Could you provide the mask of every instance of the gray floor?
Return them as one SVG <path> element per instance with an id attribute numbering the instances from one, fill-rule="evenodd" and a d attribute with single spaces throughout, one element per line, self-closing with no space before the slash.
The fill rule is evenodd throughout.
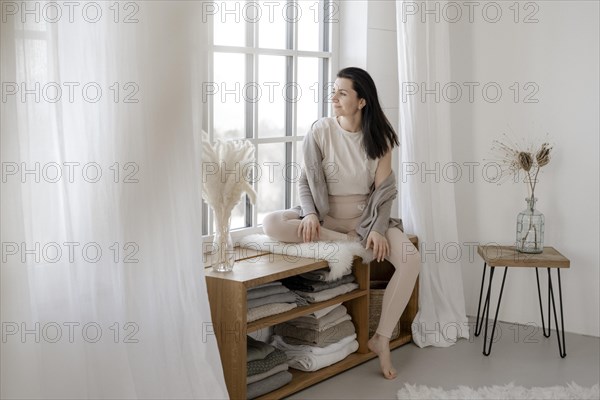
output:
<path id="1" fill-rule="evenodd" d="M 531 327 L 499 322 L 497 329 L 501 333 L 493 344 L 489 358 L 482 354 L 483 334 L 476 338 L 460 340 L 457 344 L 448 348 L 419 348 L 413 344 L 406 345 L 392 351 L 393 361 L 399 372 L 397 380 L 391 381 L 385 380 L 380 374 L 377 358 L 293 395 L 288 399 L 396 399 L 396 392 L 407 383 L 454 389 L 459 385 L 478 387 L 492 385 L 503 385 L 511 382 L 526 387 L 563 385 L 572 382 L 588 387 L 600 382 L 600 338 L 566 333 L 566 358 L 561 359 L 559 355 L 556 334 L 553 330 L 550 338 L 543 337 L 540 327 L 536 331 Z"/>

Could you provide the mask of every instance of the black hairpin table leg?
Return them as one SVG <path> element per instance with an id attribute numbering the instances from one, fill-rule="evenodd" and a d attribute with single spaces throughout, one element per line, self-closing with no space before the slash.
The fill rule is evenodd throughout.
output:
<path id="1" fill-rule="evenodd" d="M 491 296 L 491 289 L 493 280 L 493 276 L 495 267 L 491 267 L 489 283 L 485 309 L 486 313 L 485 320 L 484 340 L 483 347 L 483 355 L 489 356 L 493 342 L 495 330 L 496 327 L 498 314 L 501 302 L 502 294 L 508 267 L 505 267 L 501 286 L 499 294 L 498 301 L 494 318 L 494 322 L 492 328 L 491 335 L 489 338 L 489 346 L 486 348 L 487 341 L 488 337 L 487 332 L 488 328 L 489 314 L 490 305 L 489 303 Z"/>
<path id="2" fill-rule="evenodd" d="M 489 298 L 490 297 L 486 297 L 484 308 L 481 312 L 481 325 L 480 322 L 480 314 L 483 291 L 485 283 L 485 279 L 487 263 L 484 263 L 480 293 L 478 304 L 478 308 L 476 320 L 474 336 L 477 337 L 481 334 L 481 328 L 483 324 L 483 314 L 485 314 L 486 309 L 489 302 Z M 487 295 L 489 296 L 489 290 Z"/>
<path id="3" fill-rule="evenodd" d="M 551 294 L 552 304 L 555 322 L 557 337 L 558 341 L 559 353 L 562 358 L 566 357 L 566 349 L 564 329 L 564 317 L 562 299 L 562 291 L 561 282 L 560 269 L 557 268 L 558 281 L 559 293 L 559 299 L 561 323 L 560 329 L 559 327 L 556 309 L 556 307 L 553 289 L 550 268 L 547 268 L 548 273 L 549 285 L 549 289 Z"/>
<path id="4" fill-rule="evenodd" d="M 543 335 L 547 338 L 550 337 L 551 331 L 551 326 L 550 295 L 550 279 L 548 282 L 548 330 L 546 333 L 545 325 L 543 309 L 539 279 L 538 268 L 535 268 L 539 300 L 541 316 L 542 328 Z"/>

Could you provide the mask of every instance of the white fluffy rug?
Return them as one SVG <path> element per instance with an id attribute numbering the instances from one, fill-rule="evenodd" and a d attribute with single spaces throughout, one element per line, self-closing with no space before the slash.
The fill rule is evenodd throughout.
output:
<path id="1" fill-rule="evenodd" d="M 597 384 L 590 388 L 581 387 L 573 382 L 565 386 L 541 387 L 526 388 L 521 386 L 516 386 L 512 383 L 502 386 L 483 387 L 476 389 L 465 386 L 460 386 L 456 389 L 447 391 L 440 388 L 433 388 L 422 385 L 419 386 L 415 385 L 405 384 L 405 387 L 398 392 L 398 399 L 402 400 L 425 399 L 443 399 L 460 400 L 467 399 L 471 400 L 496 399 L 533 399 L 537 400 L 548 399 L 572 399 L 576 400 L 591 399 L 597 400 L 600 398 L 599 385 Z"/>
<path id="2" fill-rule="evenodd" d="M 277 254 L 282 254 L 288 256 L 292 259 L 301 257 L 328 261 L 330 271 L 327 281 L 338 279 L 350 272 L 354 256 L 361 256 L 364 262 L 369 262 L 373 259 L 372 250 L 366 250 L 359 242 L 336 241 L 301 243 L 286 243 L 277 241 L 264 234 L 254 234 L 243 237 L 238 241 L 241 247 L 257 249 Z"/>

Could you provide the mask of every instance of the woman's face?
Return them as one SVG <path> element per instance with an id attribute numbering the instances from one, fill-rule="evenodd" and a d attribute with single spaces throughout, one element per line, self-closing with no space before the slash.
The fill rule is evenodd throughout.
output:
<path id="1" fill-rule="evenodd" d="M 353 88 L 352 80 L 345 78 L 337 78 L 334 84 L 334 89 L 332 99 L 334 112 L 336 116 L 344 116 L 348 117 L 360 115 L 362 109 L 366 103 L 364 99 L 359 99 L 357 93 Z"/>

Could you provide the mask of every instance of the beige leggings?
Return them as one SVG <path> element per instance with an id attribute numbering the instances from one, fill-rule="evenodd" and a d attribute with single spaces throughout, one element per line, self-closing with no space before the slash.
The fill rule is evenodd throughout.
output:
<path id="1" fill-rule="evenodd" d="M 400 229 L 392 228 L 385 233 L 390 247 L 390 255 L 386 258 L 395 268 L 395 272 L 390 280 L 384 293 L 381 316 L 378 327 L 376 332 L 381 335 L 390 338 L 395 327 L 409 301 L 420 269 L 420 256 L 406 235 Z M 330 212 L 324 218 L 321 230 L 320 240 L 343 240 L 348 239 L 346 233 L 354 229 L 361 217 L 367 197 L 362 195 L 354 195 L 350 196 L 329 196 Z M 297 212 L 290 210 L 270 212 L 263 220 L 263 231 L 269 236 L 277 240 L 285 242 L 300 243 L 303 239 L 296 233 L 301 220 Z"/>

